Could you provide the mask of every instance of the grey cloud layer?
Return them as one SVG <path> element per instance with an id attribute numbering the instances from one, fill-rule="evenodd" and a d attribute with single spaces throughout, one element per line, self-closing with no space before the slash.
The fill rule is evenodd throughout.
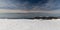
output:
<path id="1" fill-rule="evenodd" d="M 0 8 L 3 9 L 21 9 L 26 10 L 24 9 L 29 10 L 53 10 L 60 9 L 60 3 L 59 5 L 60 1 L 60 0 L 0 0 Z"/>

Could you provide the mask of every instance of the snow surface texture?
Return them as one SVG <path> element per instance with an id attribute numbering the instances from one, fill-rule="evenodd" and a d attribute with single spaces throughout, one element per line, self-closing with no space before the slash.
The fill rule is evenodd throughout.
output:
<path id="1" fill-rule="evenodd" d="M 18 19 L 12 20 L 3 19 L 5 20 L 1 19 L 0 19 L 0 30 L 60 30 L 60 21 L 58 20 L 48 20 L 50 21 L 46 20 L 22 20 L 24 19 L 20 20 L 16 20 Z"/>

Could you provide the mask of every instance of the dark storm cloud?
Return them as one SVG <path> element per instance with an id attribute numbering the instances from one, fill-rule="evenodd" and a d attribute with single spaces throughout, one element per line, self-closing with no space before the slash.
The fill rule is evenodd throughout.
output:
<path id="1" fill-rule="evenodd" d="M 22 2 L 27 2 L 31 5 L 35 5 L 39 3 L 42 4 L 47 3 L 48 0 L 19 0 Z"/>
<path id="2" fill-rule="evenodd" d="M 17 4 L 20 4 L 20 5 L 18 5 L 18 8 L 20 8 L 20 9 L 25 9 L 25 8 L 30 10 L 36 7 L 36 6 L 39 6 L 38 8 L 48 2 L 48 0 L 13 0 L 12 2 L 13 2 L 13 4 L 17 5 Z M 23 5 L 23 6 L 22 6 Z M 22 7 L 22 8 L 21 8 Z"/>
<path id="3" fill-rule="evenodd" d="M 53 10 L 60 9 L 60 0 L 0 0 L 0 9 L 17 9 L 30 10 Z"/>
<path id="4" fill-rule="evenodd" d="M 12 13 L 13 12 L 13 13 L 17 13 L 17 14 L 8 14 L 8 15 L 7 14 L 4 15 L 4 14 L 0 15 L 1 17 L 11 17 L 11 18 L 13 17 L 14 19 L 16 16 L 18 18 L 20 17 L 20 18 L 22 17 L 22 18 L 26 18 L 27 17 L 28 18 L 28 17 L 36 17 L 36 16 L 60 16 L 60 0 L 0 0 L 0 12 L 4 12 L 4 13 L 7 12 L 7 13 Z M 19 14 L 19 13 L 23 13 L 24 12 L 24 13 L 28 13 L 28 14 Z M 38 11 L 35 11 L 35 10 L 38 10 Z M 29 11 L 30 9 L 31 11 Z M 16 12 L 19 12 L 19 13 Z M 11 10 L 12 9 L 12 10 Z M 14 9 L 14 10 L 13 9 Z M 15 11 L 16 10 L 16 11 Z M 27 10 L 28 10 L 28 11 Z M 51 11 L 50 11 L 51 10 Z M 29 14 L 30 13 L 30 14 Z"/>

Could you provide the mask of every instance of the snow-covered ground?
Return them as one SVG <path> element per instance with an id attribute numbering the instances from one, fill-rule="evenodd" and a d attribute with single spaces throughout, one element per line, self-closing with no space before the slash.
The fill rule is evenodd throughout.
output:
<path id="1" fill-rule="evenodd" d="M 0 30 L 60 30 L 60 19 L 52 20 L 41 20 L 43 19 L 39 20 L 35 19 L 36 20 L 28 19 L 30 20 L 26 19 L 20 19 L 16 20 L 18 19 L 12 19 L 14 20 L 10 19 L 9 20 L 7 19 L 0 19 Z"/>

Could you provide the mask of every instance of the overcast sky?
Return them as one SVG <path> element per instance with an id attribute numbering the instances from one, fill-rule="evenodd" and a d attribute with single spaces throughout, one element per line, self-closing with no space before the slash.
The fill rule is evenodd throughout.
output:
<path id="1" fill-rule="evenodd" d="M 9 13 L 17 13 L 15 12 L 22 13 L 27 13 L 31 12 L 31 13 L 35 12 L 39 12 L 41 15 L 41 13 L 52 14 L 60 14 L 59 10 L 60 12 L 60 0 L 0 0 L 0 14 L 1 12 L 4 13 L 2 12 L 6 13 L 4 12 Z M 15 10 L 15 11 L 14 12 L 14 10 Z"/>
<path id="2" fill-rule="evenodd" d="M 0 0 L 0 8 L 5 9 L 17 9 L 30 10 L 34 10 L 32 9 L 41 10 L 55 10 L 60 8 L 60 3 L 59 5 L 60 0 Z"/>

